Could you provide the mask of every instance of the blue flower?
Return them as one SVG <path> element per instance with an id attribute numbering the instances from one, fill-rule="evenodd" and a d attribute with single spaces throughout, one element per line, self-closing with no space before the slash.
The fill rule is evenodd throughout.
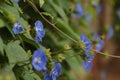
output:
<path id="1" fill-rule="evenodd" d="M 35 40 L 37 43 L 42 42 L 42 39 L 45 35 L 45 31 L 43 27 L 43 25 L 41 21 L 37 20 L 35 23 L 36 35 Z M 37 41 L 37 39 L 38 39 L 38 40 Z"/>
<path id="2" fill-rule="evenodd" d="M 103 48 L 104 44 L 104 41 L 100 39 L 96 46 L 95 50 L 98 51 L 99 51 Z"/>
<path id="3" fill-rule="evenodd" d="M 84 43 L 85 47 L 85 54 L 88 56 L 92 45 L 91 44 L 90 40 L 83 34 L 80 34 L 80 40 Z"/>
<path id="4" fill-rule="evenodd" d="M 62 67 L 60 63 L 56 62 L 54 64 L 54 68 L 52 70 L 50 74 L 53 76 L 51 77 L 57 77 L 61 75 L 62 71 Z"/>
<path id="5" fill-rule="evenodd" d="M 114 35 L 114 31 L 112 27 L 113 26 L 110 26 L 107 36 L 107 40 L 108 40 Z"/>
<path id="6" fill-rule="evenodd" d="M 96 32 L 94 35 L 94 39 L 98 41 L 98 43 L 96 45 L 95 49 L 96 51 L 100 51 L 104 46 L 104 42 Z"/>
<path id="7" fill-rule="evenodd" d="M 84 13 L 83 9 L 80 4 L 76 4 L 76 9 L 78 13 L 77 17 L 80 18 L 83 16 L 83 11 Z"/>
<path id="8" fill-rule="evenodd" d="M 36 43 L 42 42 L 42 38 L 38 36 L 37 35 L 34 39 Z"/>
<path id="9" fill-rule="evenodd" d="M 35 70 L 36 69 L 38 71 L 46 71 L 47 70 L 46 67 L 47 62 L 47 58 L 45 54 L 41 48 L 40 48 L 35 51 L 34 52 L 32 56 L 32 64 Z"/>
<path id="10" fill-rule="evenodd" d="M 93 60 L 95 55 L 89 55 L 86 60 L 82 63 L 82 66 L 86 72 L 89 72 L 92 68 L 92 60 Z"/>
<path id="11" fill-rule="evenodd" d="M 13 0 L 18 3 L 20 0 Z"/>
<path id="12" fill-rule="evenodd" d="M 44 80 L 54 80 L 52 78 L 49 74 L 45 74 L 44 76 Z"/>
<path id="13" fill-rule="evenodd" d="M 54 67 L 50 73 L 51 74 L 45 74 L 44 76 L 44 80 L 56 80 L 56 78 L 60 76 L 62 72 L 62 67 L 60 63 L 56 62 L 54 62 Z"/>
<path id="14" fill-rule="evenodd" d="M 37 20 L 35 23 L 36 35 L 42 38 L 43 36 L 44 38 L 45 32 L 45 31 L 43 27 L 43 25 L 41 21 Z"/>
<path id="15" fill-rule="evenodd" d="M 14 34 L 18 34 L 24 30 L 23 26 L 18 22 L 16 22 L 13 26 L 12 31 L 13 29 Z"/>
<path id="16" fill-rule="evenodd" d="M 88 61 L 84 61 L 82 65 L 83 69 L 87 72 L 91 72 L 90 71 L 92 67 L 92 63 Z"/>

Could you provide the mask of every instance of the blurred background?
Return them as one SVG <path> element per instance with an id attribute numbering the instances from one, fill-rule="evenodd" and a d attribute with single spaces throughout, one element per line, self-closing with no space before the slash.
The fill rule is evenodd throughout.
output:
<path id="1" fill-rule="evenodd" d="M 116 55 L 120 56 L 119 52 L 120 48 L 120 42 L 119 44 L 120 36 L 119 38 L 120 30 L 120 26 L 119 22 L 120 20 L 119 13 L 120 5 L 120 1 L 118 0 L 94 0 L 93 0 L 90 5 L 90 2 L 92 0 L 82 0 L 81 3 L 82 4 L 84 8 L 89 8 L 87 7 L 91 8 L 90 7 L 95 9 L 96 11 L 96 16 L 90 21 L 88 25 L 93 31 L 97 31 L 102 37 L 103 35 L 105 43 L 104 48 L 103 47 L 102 51 L 109 54 Z M 93 67 L 90 73 L 88 74 L 93 78 L 91 79 L 84 79 L 87 80 L 119 80 L 120 78 L 120 70 L 119 66 L 120 68 L 119 62 L 120 64 L 120 59 L 113 58 L 104 56 L 99 54 L 96 54 L 95 58 L 93 62 Z M 109 39 L 110 40 L 105 39 L 107 37 L 104 37 L 106 35 L 106 28 L 110 28 L 112 25 L 114 32 L 113 36 Z M 81 80 L 83 79 L 79 79 L 77 80 Z M 97 5 L 96 3 L 98 1 Z M 93 15 L 94 17 L 94 14 Z"/>

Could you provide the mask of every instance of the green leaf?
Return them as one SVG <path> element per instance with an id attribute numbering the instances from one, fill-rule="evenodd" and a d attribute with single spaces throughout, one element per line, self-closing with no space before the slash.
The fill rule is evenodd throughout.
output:
<path id="1" fill-rule="evenodd" d="M 31 75 L 37 80 L 41 80 L 39 76 L 37 74 L 33 73 Z"/>
<path id="2" fill-rule="evenodd" d="M 20 76 L 25 80 L 41 80 L 39 76 L 37 74 L 28 72 L 29 71 L 27 71 L 23 72 L 24 73 Z"/>
<path id="3" fill-rule="evenodd" d="M 55 8 L 54 10 L 52 6 L 51 8 L 51 6 L 48 2 L 47 4 L 47 0 L 46 2 L 42 8 L 43 9 L 47 12 L 48 12 L 54 16 L 55 17 L 57 17 L 57 12 L 56 14 Z"/>
<path id="4" fill-rule="evenodd" d="M 76 55 L 76 57 L 75 56 L 74 57 L 69 57 L 69 56 L 72 56 L 75 55 L 75 52 L 72 50 L 65 52 L 65 55 L 67 57 L 66 60 L 68 64 L 71 67 L 72 70 L 74 70 L 77 74 L 80 75 L 81 72 L 80 72 L 80 63 L 77 59 L 76 57 L 78 57 L 78 55 Z M 80 58 L 80 57 L 79 57 Z M 80 60 L 81 60 L 81 59 Z"/>
<path id="5" fill-rule="evenodd" d="M 62 19 L 58 18 L 57 20 L 57 24 L 60 29 L 63 29 L 61 30 L 65 32 L 65 33 L 69 32 L 67 33 L 73 37 L 71 38 L 74 38 L 78 40 L 79 40 L 79 36 L 76 34 L 77 33 L 73 31 L 70 25 L 69 25 L 65 23 L 64 22 Z"/>
<path id="6" fill-rule="evenodd" d="M 24 80 L 35 80 L 34 77 L 31 76 L 31 74 L 26 72 L 26 74 L 25 72 L 22 76 Z"/>
<path id="7" fill-rule="evenodd" d="M 42 7 L 45 2 L 44 0 L 39 0 L 40 7 Z"/>
<path id="8" fill-rule="evenodd" d="M 52 19 L 54 19 L 54 18 L 50 13 L 46 12 L 41 12 L 43 15 L 48 16 Z"/>
<path id="9" fill-rule="evenodd" d="M 56 4 L 50 1 L 49 2 L 51 5 L 56 11 L 56 13 L 57 11 L 60 16 L 61 16 L 64 21 L 64 23 L 68 24 L 68 19 L 62 7 L 61 9 L 61 6 L 59 6 Z"/>
<path id="10" fill-rule="evenodd" d="M 0 28 L 4 27 L 5 25 L 4 21 L 1 19 L 0 20 Z"/>
<path id="11" fill-rule="evenodd" d="M 62 67 L 63 72 L 64 72 L 66 77 L 68 77 L 68 80 L 77 80 L 71 73 L 71 72 L 63 68 Z"/>
<path id="12" fill-rule="evenodd" d="M 15 76 L 12 70 L 9 65 L 5 65 L 4 68 L 1 69 L 0 72 L 1 70 L 0 77 L 3 76 L 4 76 L 2 80 L 16 80 Z M 1 77 L 0 79 L 1 80 Z"/>
<path id="13" fill-rule="evenodd" d="M 7 57 L 8 57 L 9 63 L 9 64 L 13 64 L 14 67 L 14 64 L 19 63 L 23 62 L 21 63 L 23 63 L 28 60 L 28 58 L 27 54 L 24 50 L 18 43 L 19 42 L 9 42 L 6 47 L 5 49 Z"/>
<path id="14" fill-rule="evenodd" d="M 70 6 L 70 2 L 67 0 L 58 0 L 59 5 L 62 7 L 63 7 L 63 9 L 67 11 L 67 14 L 72 6 Z"/>
<path id="15" fill-rule="evenodd" d="M 4 52 L 4 50 L 3 52 L 4 48 L 4 44 L 1 37 L 0 38 L 0 51 L 2 54 L 3 56 Z"/>

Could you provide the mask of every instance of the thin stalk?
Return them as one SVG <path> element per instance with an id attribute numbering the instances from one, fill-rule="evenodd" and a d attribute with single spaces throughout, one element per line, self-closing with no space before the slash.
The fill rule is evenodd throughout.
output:
<path id="1" fill-rule="evenodd" d="M 102 53 L 104 52 L 95 51 L 97 50 L 92 49 L 92 51 L 93 51 L 102 55 L 103 55 L 114 58 L 120 58 L 120 56 L 113 55 Z"/>

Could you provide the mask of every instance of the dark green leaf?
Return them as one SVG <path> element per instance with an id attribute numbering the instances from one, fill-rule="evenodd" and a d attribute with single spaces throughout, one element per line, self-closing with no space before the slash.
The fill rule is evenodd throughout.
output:
<path id="1" fill-rule="evenodd" d="M 4 48 L 4 44 L 1 37 L 0 38 L 0 51 L 2 54 L 3 56 L 4 52 L 3 50 Z"/>
<path id="2" fill-rule="evenodd" d="M 0 28 L 4 27 L 5 25 L 4 21 L 1 19 L 0 20 Z"/>

